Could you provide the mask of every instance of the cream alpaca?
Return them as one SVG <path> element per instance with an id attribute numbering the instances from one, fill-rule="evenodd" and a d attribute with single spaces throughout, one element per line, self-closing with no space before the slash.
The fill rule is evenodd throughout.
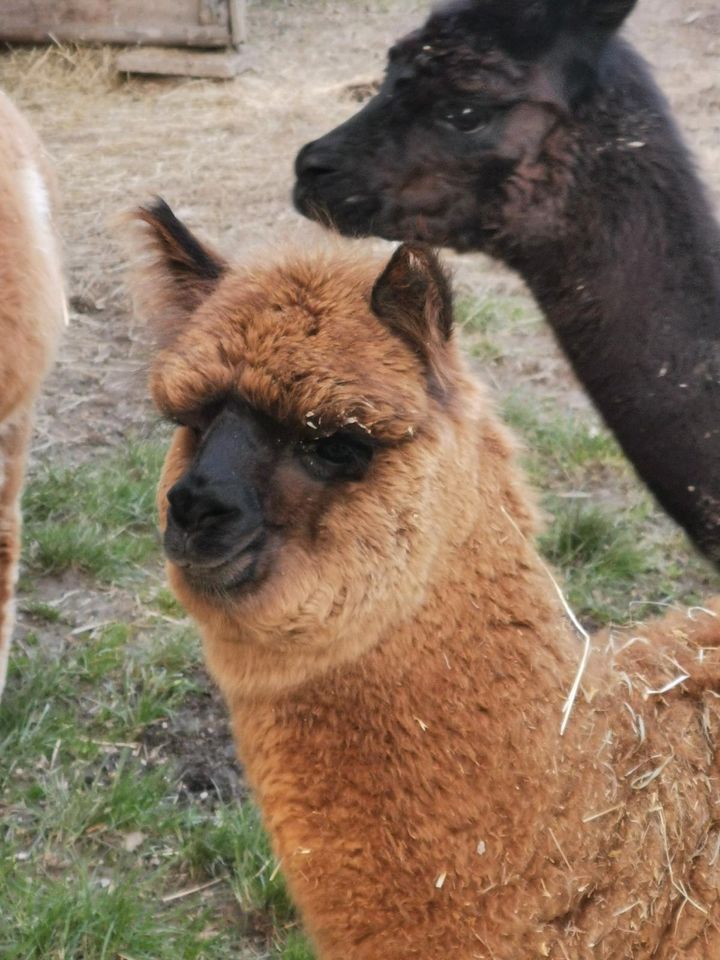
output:
<path id="1" fill-rule="evenodd" d="M 5 95 L 0 92 L 0 291 L 0 485 L 0 696 L 5 683 L 8 656 L 14 619 L 14 591 L 20 548 L 20 498 L 30 437 L 34 401 L 53 356 L 60 331 L 67 318 L 57 241 L 51 215 L 50 178 L 46 156 L 33 131 Z"/>

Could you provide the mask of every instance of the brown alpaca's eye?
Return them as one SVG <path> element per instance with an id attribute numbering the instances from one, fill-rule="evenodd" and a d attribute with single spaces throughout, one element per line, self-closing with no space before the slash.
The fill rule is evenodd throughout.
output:
<path id="1" fill-rule="evenodd" d="M 365 473 L 373 457 L 373 447 L 369 441 L 348 433 L 339 432 L 331 435 L 303 442 L 300 447 L 302 461 L 311 474 L 319 479 L 360 479 Z"/>

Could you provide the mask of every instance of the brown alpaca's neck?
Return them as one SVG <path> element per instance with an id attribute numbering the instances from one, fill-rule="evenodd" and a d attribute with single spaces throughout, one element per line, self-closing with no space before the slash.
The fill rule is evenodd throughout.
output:
<path id="1" fill-rule="evenodd" d="M 488 561 L 488 529 L 479 534 L 481 548 L 470 542 L 452 580 L 437 588 L 413 623 L 404 626 L 359 661 L 271 701 L 231 704 L 239 751 L 297 903 L 320 948 L 321 960 L 403 960 L 445 957 L 447 924 L 459 922 L 467 949 L 452 955 L 466 960 L 483 921 L 478 909 L 482 890 L 506 886 L 508 871 L 521 873 L 548 851 L 534 828 L 541 807 L 550 816 L 561 807 L 568 788 L 553 764 L 564 748 L 559 735 L 562 706 L 577 667 L 580 650 L 549 597 L 546 575 L 509 521 L 498 521 L 496 558 Z M 354 913 L 348 902 L 359 883 L 374 911 L 366 920 Z M 434 918 L 434 904 L 442 904 L 443 918 Z M 397 940 L 386 931 L 398 925 Z M 378 903 L 388 916 L 378 920 Z"/>

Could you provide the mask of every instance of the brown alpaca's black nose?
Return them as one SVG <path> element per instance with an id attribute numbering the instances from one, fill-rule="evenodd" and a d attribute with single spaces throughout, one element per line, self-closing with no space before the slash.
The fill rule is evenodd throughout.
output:
<path id="1" fill-rule="evenodd" d="M 226 404 L 207 429 L 195 456 L 186 472 L 167 493 L 167 513 L 163 544 L 166 557 L 197 590 L 227 590 L 251 581 L 262 568 L 261 560 L 268 534 L 263 505 L 263 479 L 269 475 L 270 465 L 257 419 L 236 402 Z"/>
<path id="2" fill-rule="evenodd" d="M 264 525 L 261 510 L 253 491 L 240 482 L 210 480 L 202 472 L 190 471 L 167 494 L 169 508 L 163 542 L 166 555 L 173 563 L 185 569 L 217 570 L 230 559 L 260 546 L 264 537 Z"/>
<path id="3" fill-rule="evenodd" d="M 170 507 L 170 515 L 173 522 L 183 530 L 190 531 L 206 526 L 217 521 L 228 520 L 240 517 L 242 513 L 236 497 L 231 497 L 232 491 L 224 491 L 222 487 L 209 483 L 202 474 L 198 475 L 190 473 L 172 487 L 167 496 Z"/>

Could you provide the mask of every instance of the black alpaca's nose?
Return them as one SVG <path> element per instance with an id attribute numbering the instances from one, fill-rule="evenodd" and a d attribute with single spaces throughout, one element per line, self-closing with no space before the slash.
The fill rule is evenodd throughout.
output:
<path id="1" fill-rule="evenodd" d="M 222 486 L 211 484 L 200 474 L 189 474 L 173 486 L 167 495 L 170 508 L 170 515 L 173 522 L 184 531 L 192 531 L 208 526 L 216 521 L 239 517 L 241 512 L 237 503 L 232 501 L 228 495 L 230 491 L 224 491 Z"/>
<path id="2" fill-rule="evenodd" d="M 330 152 L 325 148 L 319 146 L 319 141 L 312 141 L 304 146 L 297 155 L 295 163 L 295 172 L 298 180 L 305 180 L 333 173 L 337 168 L 337 162 Z"/>

